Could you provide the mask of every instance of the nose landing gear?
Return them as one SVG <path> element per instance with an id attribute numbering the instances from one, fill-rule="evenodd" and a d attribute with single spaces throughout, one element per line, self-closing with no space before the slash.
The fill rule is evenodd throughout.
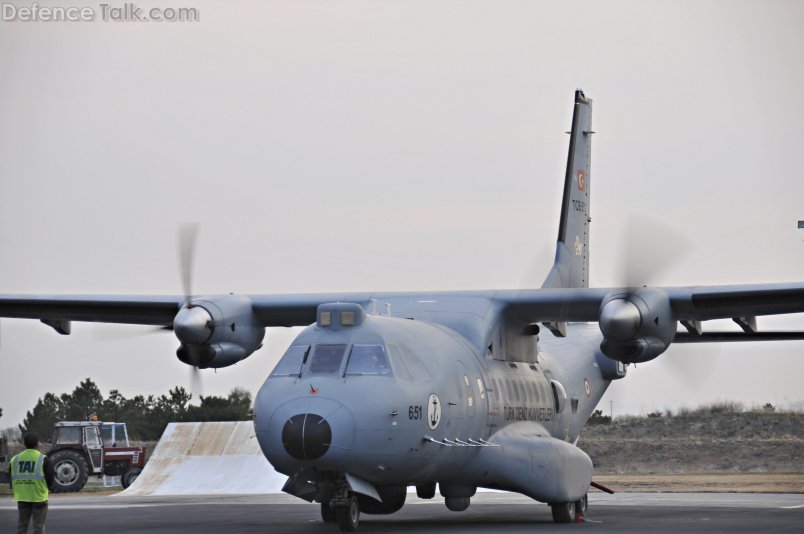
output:
<path id="1" fill-rule="evenodd" d="M 356 530 L 359 524 L 360 514 L 360 510 L 357 496 L 352 492 L 344 488 L 334 495 L 328 502 L 321 502 L 321 514 L 322 520 L 326 523 L 337 523 L 340 531 L 345 532 L 352 532 Z"/>
<path id="2" fill-rule="evenodd" d="M 335 509 L 339 528 L 341 532 L 353 532 L 359 524 L 360 512 L 357 498 L 354 494 L 350 494 L 346 505 L 337 506 Z"/>

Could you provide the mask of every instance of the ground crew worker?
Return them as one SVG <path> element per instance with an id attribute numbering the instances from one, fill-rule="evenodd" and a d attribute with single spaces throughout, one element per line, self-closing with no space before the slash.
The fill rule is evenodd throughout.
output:
<path id="1" fill-rule="evenodd" d="M 12 458 L 10 468 L 11 482 L 15 500 L 18 504 L 18 521 L 17 534 L 26 534 L 30 520 L 33 518 L 33 534 L 44 534 L 48 505 L 48 490 L 53 482 L 53 472 L 46 455 L 37 450 L 39 439 L 34 433 L 25 433 L 23 440 L 26 449 Z"/>

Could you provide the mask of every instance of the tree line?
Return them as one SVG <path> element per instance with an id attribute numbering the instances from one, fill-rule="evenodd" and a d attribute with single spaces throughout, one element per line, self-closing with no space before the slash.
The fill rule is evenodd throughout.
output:
<path id="1" fill-rule="evenodd" d="M 140 441 L 157 441 L 169 422 L 239 421 L 252 419 L 252 398 L 249 392 L 241 388 L 235 388 L 225 397 L 200 395 L 198 405 L 190 404 L 192 397 L 182 386 L 176 386 L 158 397 L 138 395 L 127 398 L 116 389 L 110 390 L 108 397 L 104 398 L 96 384 L 88 377 L 71 392 L 58 395 L 49 392 L 39 398 L 33 409 L 27 413 L 19 428 L 22 433 L 32 431 L 45 441 L 50 440 L 56 422 L 87 420 L 95 416 L 101 421 L 127 423 L 129 439 Z"/>

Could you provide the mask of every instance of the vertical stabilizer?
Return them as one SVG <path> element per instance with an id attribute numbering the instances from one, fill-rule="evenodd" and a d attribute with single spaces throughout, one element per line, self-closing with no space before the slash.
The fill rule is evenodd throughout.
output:
<path id="1" fill-rule="evenodd" d="M 589 214 L 591 137 L 594 132 L 591 130 L 592 100 L 586 98 L 582 90 L 576 90 L 568 157 L 564 184 L 563 199 L 556 251 L 555 262 L 543 285 L 546 288 L 574 288 L 589 287 L 589 225 L 591 220 Z"/>

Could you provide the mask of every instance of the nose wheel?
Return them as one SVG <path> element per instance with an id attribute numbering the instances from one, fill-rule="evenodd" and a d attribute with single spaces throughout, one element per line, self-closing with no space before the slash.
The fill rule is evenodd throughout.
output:
<path id="1" fill-rule="evenodd" d="M 335 511 L 338 526 L 341 532 L 352 532 L 356 530 L 359 524 L 360 513 L 357 496 L 352 493 L 347 496 L 346 503 L 336 506 Z"/>
<path id="2" fill-rule="evenodd" d="M 337 523 L 337 514 L 335 509 L 331 507 L 329 503 L 321 503 L 321 517 L 323 522 L 328 523 Z"/>

